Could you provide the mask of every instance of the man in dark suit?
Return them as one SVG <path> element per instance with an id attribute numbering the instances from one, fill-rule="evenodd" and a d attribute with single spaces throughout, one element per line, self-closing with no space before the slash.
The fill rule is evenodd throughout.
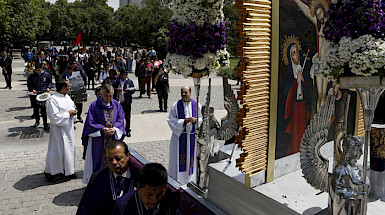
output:
<path id="1" fill-rule="evenodd" d="M 143 166 L 137 178 L 138 182 L 137 190 L 128 193 L 116 200 L 112 214 L 115 215 L 138 215 L 142 214 L 149 215 L 167 215 L 180 214 L 178 193 L 173 193 L 166 189 L 168 179 L 167 170 L 161 164 L 155 163 L 148 163 Z"/>
<path id="2" fill-rule="evenodd" d="M 123 195 L 134 190 L 135 181 L 132 177 L 128 164 L 129 158 L 129 152 L 126 144 L 121 141 L 115 141 L 107 147 L 106 151 L 108 166 L 93 174 L 84 193 L 78 208 L 77 213 L 79 215 L 94 215 L 98 214 L 102 215 L 111 214 L 115 200 L 119 198 Z"/>
<path id="3" fill-rule="evenodd" d="M 130 120 L 131 122 L 131 113 L 132 95 L 135 91 L 135 87 L 133 81 L 127 77 L 127 71 L 122 71 L 117 79 L 113 82 L 112 81 L 112 85 L 114 88 L 114 99 L 120 102 L 125 114 L 126 125 L 125 127 L 126 135 L 127 137 L 131 137 Z"/>
<path id="4" fill-rule="evenodd" d="M 3 58 L 2 56 L 0 64 L 2 68 L 2 72 L 5 78 L 6 83 L 6 87 L 4 87 L 4 89 L 7 88 L 12 89 L 11 83 L 12 65 L 12 58 L 9 56 L 7 51 L 3 51 Z"/>
<path id="5" fill-rule="evenodd" d="M 46 58 L 44 51 L 40 51 L 40 53 L 35 59 L 35 65 L 40 64 L 38 63 L 42 63 L 42 61 L 46 61 L 48 62 L 48 60 Z"/>

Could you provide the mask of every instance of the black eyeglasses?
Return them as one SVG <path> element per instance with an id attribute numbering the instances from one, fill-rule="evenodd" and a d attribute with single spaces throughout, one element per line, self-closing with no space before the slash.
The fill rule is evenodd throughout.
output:
<path id="1" fill-rule="evenodd" d="M 42 65 L 48 65 L 46 63 L 42 63 Z"/>

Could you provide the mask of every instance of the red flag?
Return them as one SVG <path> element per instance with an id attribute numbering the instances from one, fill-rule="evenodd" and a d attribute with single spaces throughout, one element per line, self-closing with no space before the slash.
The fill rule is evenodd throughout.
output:
<path id="1" fill-rule="evenodd" d="M 73 45 L 73 47 L 77 45 L 78 44 L 83 43 L 82 40 L 80 32 L 79 33 Z"/>
<path id="2" fill-rule="evenodd" d="M 107 48 L 104 44 L 103 49 L 105 52 L 107 49 Z"/>

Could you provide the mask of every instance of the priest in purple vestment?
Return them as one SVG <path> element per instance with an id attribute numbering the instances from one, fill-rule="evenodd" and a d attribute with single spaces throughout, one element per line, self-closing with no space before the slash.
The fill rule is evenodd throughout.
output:
<path id="1" fill-rule="evenodd" d="M 125 134 L 124 123 L 124 112 L 119 102 L 113 99 L 112 98 L 114 91 L 113 87 L 110 85 L 102 85 L 102 95 L 97 98 L 97 100 L 92 103 L 89 108 L 86 121 L 84 127 L 82 137 L 82 143 L 84 147 L 83 157 L 85 160 L 85 164 L 83 176 L 83 183 L 87 184 L 92 174 L 93 173 L 107 166 L 106 153 L 106 147 L 114 141 L 123 139 Z"/>
<path id="2" fill-rule="evenodd" d="M 167 120 L 171 130 L 172 130 L 172 135 L 170 143 L 169 165 L 168 172 L 169 176 L 173 178 L 181 184 L 186 184 L 190 181 L 196 182 L 197 159 L 196 158 L 196 141 L 195 134 L 198 118 L 198 127 L 202 122 L 201 106 L 199 103 L 199 117 L 197 117 L 197 102 L 191 98 L 191 88 L 187 86 L 183 86 L 181 89 L 181 95 L 182 99 L 174 103 L 171 109 Z"/>

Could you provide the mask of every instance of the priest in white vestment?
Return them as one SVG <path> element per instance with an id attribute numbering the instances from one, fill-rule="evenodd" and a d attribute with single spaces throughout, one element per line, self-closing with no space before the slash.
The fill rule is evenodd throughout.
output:
<path id="1" fill-rule="evenodd" d="M 182 99 L 174 103 L 169 113 L 167 121 L 172 131 L 172 135 L 170 143 L 169 165 L 168 172 L 169 176 L 173 178 L 182 184 L 187 184 L 189 181 L 196 182 L 197 166 L 196 154 L 197 144 L 195 134 L 197 126 L 196 114 L 197 106 L 196 107 L 197 102 L 191 98 L 191 88 L 187 86 L 183 86 L 181 89 L 181 95 Z M 202 123 L 201 105 L 199 103 L 198 126 Z"/>
<path id="2" fill-rule="evenodd" d="M 70 178 L 76 177 L 74 170 L 75 168 L 75 147 L 74 124 L 76 117 L 75 105 L 71 98 L 68 96 L 70 86 L 68 81 L 61 80 L 56 84 L 57 90 L 46 102 L 47 114 L 51 124 L 50 129 L 50 135 L 46 160 L 45 174 L 48 180 L 54 182 L 63 175 Z"/>

